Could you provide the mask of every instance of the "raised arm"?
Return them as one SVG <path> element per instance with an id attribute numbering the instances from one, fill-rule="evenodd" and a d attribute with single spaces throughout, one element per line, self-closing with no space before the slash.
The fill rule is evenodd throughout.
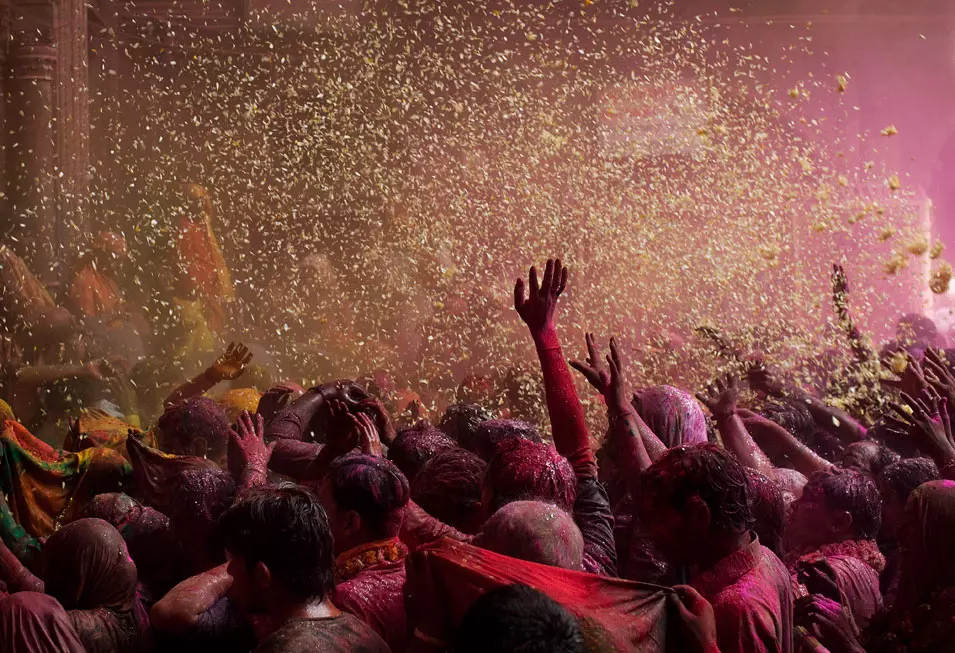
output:
<path id="1" fill-rule="evenodd" d="M 868 433 L 864 426 L 844 411 L 827 404 L 822 400 L 796 387 L 782 385 L 771 371 L 764 364 L 760 363 L 750 367 L 747 372 L 748 381 L 751 388 L 770 397 L 785 397 L 804 402 L 807 406 L 814 421 L 819 428 L 833 433 L 843 442 L 847 444 L 865 439 Z"/>
<path id="2" fill-rule="evenodd" d="M 769 457 L 777 462 L 777 466 L 783 466 L 787 461 L 798 471 L 808 478 L 818 471 L 824 471 L 832 468 L 832 463 L 821 457 L 801 442 L 785 428 L 764 417 L 755 414 L 741 418 L 746 428 L 758 445 Z"/>
<path id="3" fill-rule="evenodd" d="M 237 379 L 243 374 L 252 358 L 251 354 L 246 346 L 240 343 L 230 343 L 227 349 L 214 363 L 201 374 L 174 389 L 164 401 L 164 406 L 168 408 L 189 399 L 201 396 L 220 382 Z"/>
<path id="4" fill-rule="evenodd" d="M 897 435 L 908 435 L 915 438 L 920 449 L 932 457 L 935 461 L 943 478 L 955 481 L 955 437 L 953 433 L 950 415 L 947 405 L 948 399 L 940 396 L 934 389 L 929 388 L 917 399 L 905 393 L 902 394 L 902 404 L 890 403 L 890 411 L 884 417 L 891 431 Z"/>
<path id="5" fill-rule="evenodd" d="M 627 395 L 627 413 L 623 415 L 623 405 L 616 406 L 612 411 L 611 403 L 617 400 L 610 385 L 610 370 L 604 362 L 597 348 L 593 334 L 587 333 L 585 337 L 589 356 L 585 362 L 571 361 L 571 366 L 578 370 L 603 397 L 608 410 L 608 421 L 611 431 L 616 427 L 634 429 L 642 440 L 643 448 L 648 455 L 651 462 L 657 460 L 666 453 L 667 447 L 640 417 L 633 405 L 630 394 Z M 617 363 L 618 368 L 623 376 L 624 371 L 615 340 L 611 339 L 611 355 Z M 612 432 L 608 432 L 608 437 L 614 437 Z M 616 423 L 622 418 L 622 426 Z"/>
<path id="6" fill-rule="evenodd" d="M 517 279 L 514 290 L 515 308 L 531 333 L 536 347 L 542 370 L 546 400 L 555 445 L 558 451 L 569 460 L 578 475 L 596 475 L 596 460 L 590 447 L 589 434 L 584 417 L 584 413 L 569 369 L 563 356 L 554 321 L 554 315 L 558 300 L 567 283 L 568 271 L 559 259 L 547 261 L 541 284 L 535 267 L 531 267 L 529 274 L 529 288 L 526 298 L 524 279 Z"/>
<path id="7" fill-rule="evenodd" d="M 266 444 L 264 440 L 264 421 L 261 415 L 252 416 L 247 411 L 243 411 L 234 427 L 230 429 L 230 440 L 228 450 L 228 468 L 236 482 L 239 497 L 255 488 L 268 484 L 267 472 L 269 459 L 276 443 Z"/>
<path id="8" fill-rule="evenodd" d="M 745 465 L 761 473 L 771 479 L 775 479 L 775 469 L 768 457 L 753 439 L 737 412 L 737 404 L 740 392 L 738 376 L 729 375 L 724 379 L 718 379 L 703 393 L 698 394 L 697 398 L 709 409 L 716 422 L 725 447 L 731 452 Z"/>

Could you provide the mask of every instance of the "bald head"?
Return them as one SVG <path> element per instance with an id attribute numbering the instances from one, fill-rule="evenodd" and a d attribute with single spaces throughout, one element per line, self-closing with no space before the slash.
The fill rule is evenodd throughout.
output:
<path id="1" fill-rule="evenodd" d="M 536 501 L 515 501 L 507 504 L 494 513 L 484 526 L 474 543 L 489 550 L 519 559 L 572 570 L 581 570 L 584 543 L 581 533 L 571 516 L 554 504 Z"/>

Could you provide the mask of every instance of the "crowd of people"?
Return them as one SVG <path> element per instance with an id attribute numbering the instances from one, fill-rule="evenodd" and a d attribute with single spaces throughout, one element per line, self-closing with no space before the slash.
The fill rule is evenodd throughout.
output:
<path id="1" fill-rule="evenodd" d="M 845 274 L 833 271 L 834 304 L 856 362 L 838 374 L 854 401 L 828 402 L 835 384 L 801 387 L 784 380 L 758 352 L 734 352 L 710 386 L 696 394 L 672 386 L 632 387 L 622 349 L 612 337 L 605 352 L 588 333 L 586 359 L 568 362 L 559 334 L 560 298 L 570 280 L 559 259 L 515 282 L 514 305 L 536 348 L 550 432 L 472 402 L 444 406 L 440 419 L 404 424 L 393 413 L 408 404 L 381 390 L 385 383 L 332 380 L 312 387 L 254 379 L 253 351 L 234 343 L 207 369 L 185 382 L 119 373 L 117 360 L 68 365 L 56 357 L 79 346 L 76 317 L 121 311 L 107 264 L 124 249 L 110 238 L 80 267 L 71 314 L 22 287 L 29 274 L 0 280 L 39 300 L 9 311 L 4 359 L 0 475 L 0 648 L 4 653 L 176 651 L 291 653 L 311 651 L 420 652 L 696 651 L 703 653 L 859 653 L 955 651 L 955 565 L 947 558 L 955 544 L 955 354 L 924 319 L 908 318 L 906 334 L 877 354 L 849 319 Z M 57 403 L 41 393 L 64 378 L 90 397 L 81 411 L 50 419 Z M 577 369 L 606 407 L 605 433 L 591 433 L 572 370 Z M 5 249 L 5 274 L 16 274 L 23 263 Z M 229 319 L 217 304 L 209 323 Z"/>

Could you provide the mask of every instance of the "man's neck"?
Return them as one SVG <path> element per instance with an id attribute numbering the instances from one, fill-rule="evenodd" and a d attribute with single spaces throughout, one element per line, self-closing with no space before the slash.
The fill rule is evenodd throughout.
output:
<path id="1" fill-rule="evenodd" d="M 330 599 L 326 598 L 325 600 L 302 603 L 290 603 L 278 602 L 263 619 L 255 621 L 255 628 L 258 641 L 262 641 L 267 637 L 291 621 L 309 619 L 335 618 L 341 615 L 341 611 L 334 605 Z"/>
<path id="2" fill-rule="evenodd" d="M 701 556 L 695 566 L 697 574 L 708 570 L 724 559 L 749 545 L 752 541 L 752 535 L 747 531 L 738 534 L 718 535 L 711 538 L 701 549 Z"/>

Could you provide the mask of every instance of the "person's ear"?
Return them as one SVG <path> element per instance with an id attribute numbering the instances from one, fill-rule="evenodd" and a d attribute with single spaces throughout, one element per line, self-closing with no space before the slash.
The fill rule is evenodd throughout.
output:
<path id="1" fill-rule="evenodd" d="M 254 564 L 251 570 L 250 581 L 253 591 L 257 593 L 267 592 L 270 588 L 272 584 L 270 571 L 263 561 L 259 561 Z"/>
<path id="2" fill-rule="evenodd" d="M 842 510 L 840 511 L 833 511 L 831 519 L 831 526 L 834 532 L 843 534 L 852 532 L 854 521 L 850 512 Z"/>
<path id="3" fill-rule="evenodd" d="M 208 443 L 205 437 L 200 436 L 193 438 L 192 447 L 193 456 L 201 458 L 206 458 L 208 454 L 209 448 Z"/>
<path id="4" fill-rule="evenodd" d="M 362 527 L 362 521 L 360 515 L 355 511 L 348 510 L 344 513 L 343 533 L 348 536 L 351 536 L 359 533 Z"/>
<path id="5" fill-rule="evenodd" d="M 695 532 L 708 532 L 710 529 L 712 518 L 709 506 L 698 496 L 692 496 L 686 503 L 684 507 L 686 518 L 693 526 Z"/>

